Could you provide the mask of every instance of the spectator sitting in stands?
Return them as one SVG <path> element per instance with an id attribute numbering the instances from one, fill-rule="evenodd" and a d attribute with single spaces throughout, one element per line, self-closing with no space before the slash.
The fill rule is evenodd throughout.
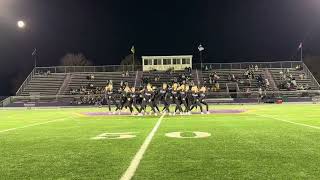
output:
<path id="1" fill-rule="evenodd" d="M 298 84 L 297 90 L 305 90 L 304 86 L 301 84 L 299 86 Z"/>
<path id="2" fill-rule="evenodd" d="M 216 74 L 218 73 L 214 72 L 213 78 L 216 82 L 217 81 L 221 78 Z"/>
<path id="3" fill-rule="evenodd" d="M 270 84 L 268 79 L 265 79 L 265 83 L 264 83 L 267 89 L 268 87 L 269 89 Z"/>
<path id="4" fill-rule="evenodd" d="M 255 66 L 254 70 L 257 71 L 258 71 L 258 65 L 255 65 Z"/>
<path id="5" fill-rule="evenodd" d="M 295 78 L 292 78 L 291 83 L 295 89 L 297 86 L 297 84 Z"/>
<path id="6" fill-rule="evenodd" d="M 297 65 L 295 69 L 298 71 L 304 70 L 303 69 L 301 65 Z"/>
<path id="7" fill-rule="evenodd" d="M 125 76 L 125 77 L 129 77 L 130 76 L 128 71 L 126 71 Z"/>
<path id="8" fill-rule="evenodd" d="M 249 98 L 248 97 L 251 95 L 251 91 L 250 88 L 246 88 L 244 89 L 245 95 L 244 93 L 245 97 Z"/>
<path id="9" fill-rule="evenodd" d="M 259 87 L 263 85 L 263 79 L 261 73 L 256 79 L 258 83 L 258 85 Z"/>
<path id="10" fill-rule="evenodd" d="M 231 79 L 231 81 L 236 82 L 237 82 L 237 80 L 234 74 L 232 74 Z"/>
<path id="11" fill-rule="evenodd" d="M 125 72 L 122 72 L 121 76 L 124 77 L 125 77 Z"/>
<path id="12" fill-rule="evenodd" d="M 230 81 L 231 81 L 231 74 L 229 73 L 227 80 Z"/>
<path id="13" fill-rule="evenodd" d="M 305 74 L 303 73 L 302 72 L 299 76 L 299 77 L 301 80 L 305 79 Z"/>
<path id="14" fill-rule="evenodd" d="M 216 92 L 220 90 L 220 84 L 217 82 L 216 81 L 212 89 L 215 93 Z"/>

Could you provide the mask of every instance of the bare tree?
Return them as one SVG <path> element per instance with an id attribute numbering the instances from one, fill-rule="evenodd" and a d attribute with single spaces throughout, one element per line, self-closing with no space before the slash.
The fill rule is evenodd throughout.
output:
<path id="1" fill-rule="evenodd" d="M 79 53 L 77 54 L 70 53 L 66 54 L 62 59 L 61 57 L 61 60 L 60 64 L 63 66 L 89 66 L 93 64 L 91 61 L 86 58 L 83 54 Z"/>

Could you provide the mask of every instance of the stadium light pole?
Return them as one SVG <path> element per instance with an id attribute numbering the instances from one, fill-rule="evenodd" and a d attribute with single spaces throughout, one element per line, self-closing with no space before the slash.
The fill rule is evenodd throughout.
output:
<path id="1" fill-rule="evenodd" d="M 26 24 L 24 20 L 18 20 L 17 23 L 17 27 L 20 29 L 25 29 L 26 28 Z M 38 67 L 37 66 L 37 50 L 36 47 L 32 53 L 32 57 L 34 58 L 34 68 Z"/>
<path id="2" fill-rule="evenodd" d="M 203 69 L 203 65 L 202 56 L 202 52 L 204 49 L 204 47 L 200 44 L 198 47 L 199 52 L 200 56 L 201 70 Z"/>
<path id="3" fill-rule="evenodd" d="M 136 47 L 132 46 L 131 50 L 133 57 L 133 70 L 134 72 L 135 64 L 135 48 Z"/>

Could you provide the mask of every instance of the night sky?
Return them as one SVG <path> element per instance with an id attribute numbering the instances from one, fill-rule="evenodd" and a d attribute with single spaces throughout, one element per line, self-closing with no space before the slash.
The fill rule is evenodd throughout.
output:
<path id="1" fill-rule="evenodd" d="M 25 76 L 31 71 L 33 62 L 31 55 L 34 48 L 38 48 L 39 66 L 49 66 L 58 65 L 60 58 L 68 52 L 77 53 L 82 53 L 97 65 L 114 64 L 119 64 L 122 58 L 130 53 L 130 48 L 134 43 L 138 56 L 145 55 L 159 55 L 194 54 L 196 63 L 198 58 L 197 47 L 201 42 L 205 49 L 205 62 L 221 62 L 283 60 L 296 59 L 298 43 L 303 40 L 305 52 L 318 55 L 320 51 L 320 0 L 312 0 L 201 0 L 95 0 L 0 0 L 0 78 L 1 82 L 0 89 L 0 95 L 8 95 L 12 87 L 13 81 Z M 23 30 L 17 28 L 16 22 L 21 19 L 27 22 L 27 28 Z"/>

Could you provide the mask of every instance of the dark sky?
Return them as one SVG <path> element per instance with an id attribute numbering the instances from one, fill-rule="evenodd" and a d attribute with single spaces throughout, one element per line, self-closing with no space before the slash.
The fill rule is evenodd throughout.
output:
<path id="1" fill-rule="evenodd" d="M 12 79 L 18 76 L 24 76 L 31 71 L 33 62 L 31 55 L 34 47 L 38 48 L 39 66 L 48 66 L 57 65 L 61 57 L 68 52 L 81 53 L 98 65 L 111 64 L 119 64 L 120 60 L 130 53 L 130 48 L 134 43 L 138 55 L 157 55 L 194 54 L 197 62 L 197 47 L 201 42 L 206 49 L 205 56 L 205 62 L 224 62 L 247 61 L 276 60 L 290 60 L 296 55 L 299 42 L 303 40 L 306 52 L 317 54 L 320 50 L 320 0 L 194 0 L 59 0 L 0 0 L 0 78 L 1 82 L 0 89 L 0 95 L 7 95 L 12 86 Z M 26 20 L 27 26 L 26 30 L 20 30 L 15 26 L 18 19 Z"/>

